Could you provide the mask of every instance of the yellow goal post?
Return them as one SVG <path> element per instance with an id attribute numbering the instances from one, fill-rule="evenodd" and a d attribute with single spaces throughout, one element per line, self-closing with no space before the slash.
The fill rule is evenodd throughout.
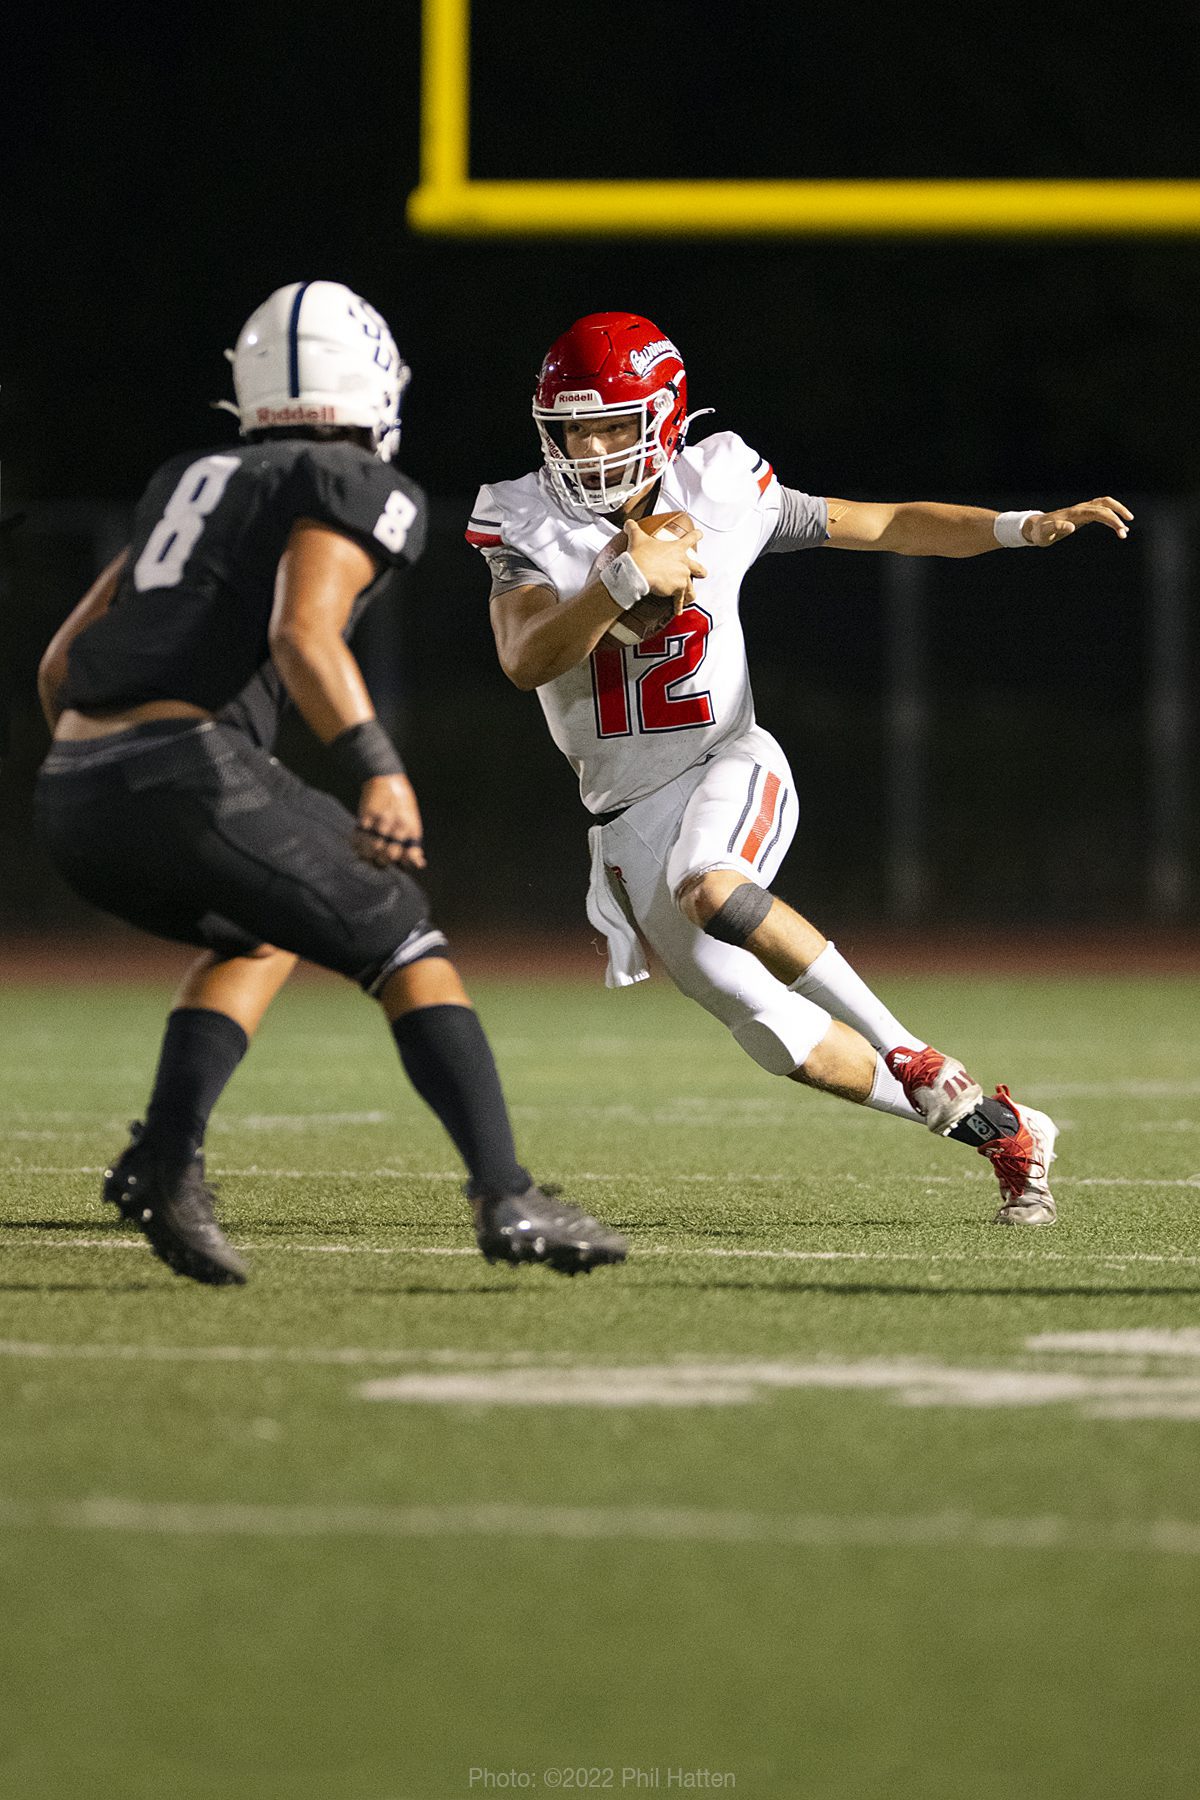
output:
<path id="1" fill-rule="evenodd" d="M 407 223 L 418 233 L 462 237 L 615 235 L 906 236 L 995 235 L 1048 236 L 1194 235 L 1200 232 L 1200 181 L 1081 179 L 991 180 L 473 180 L 469 172 L 470 0 L 423 0 L 420 183 L 408 198 Z"/>

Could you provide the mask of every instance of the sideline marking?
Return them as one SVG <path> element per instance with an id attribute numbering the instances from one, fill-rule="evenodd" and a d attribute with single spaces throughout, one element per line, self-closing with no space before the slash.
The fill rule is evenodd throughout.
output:
<path id="1" fill-rule="evenodd" d="M 452 1506 L 319 1505 L 219 1502 L 151 1502 L 113 1496 L 35 1505 L 0 1499 L 0 1526 L 17 1531 L 107 1531 L 178 1537 L 223 1537 L 538 1538 L 572 1541 L 622 1540 L 667 1543 L 755 1544 L 809 1548 L 849 1547 L 889 1549 L 955 1546 L 974 1549 L 1200 1556 L 1200 1523 L 1182 1519 L 1099 1521 L 1051 1515 L 1028 1517 L 980 1517 L 954 1512 L 890 1517 L 780 1514 L 657 1507 L 561 1507 L 495 1504 Z"/>

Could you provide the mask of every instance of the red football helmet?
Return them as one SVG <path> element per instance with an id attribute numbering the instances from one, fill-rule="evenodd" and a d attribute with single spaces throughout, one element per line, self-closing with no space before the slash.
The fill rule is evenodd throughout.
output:
<path id="1" fill-rule="evenodd" d="M 688 420 L 686 373 L 677 348 L 651 321 L 626 312 L 585 315 L 553 343 L 543 363 L 532 404 L 548 475 L 561 496 L 590 510 L 612 512 L 662 473 L 684 445 Z M 565 422 L 620 417 L 636 418 L 639 429 L 634 445 L 606 454 L 572 458 L 566 452 L 562 428 Z"/>

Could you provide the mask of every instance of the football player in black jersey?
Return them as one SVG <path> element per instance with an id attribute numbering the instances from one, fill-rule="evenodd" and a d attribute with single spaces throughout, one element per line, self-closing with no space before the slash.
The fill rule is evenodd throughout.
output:
<path id="1" fill-rule="evenodd" d="M 38 682 L 55 738 L 37 782 L 38 835 L 62 874 L 86 900 L 157 935 L 204 947 L 171 1012 L 147 1118 L 106 1178 L 104 1191 L 174 1270 L 215 1285 L 245 1280 L 245 1267 L 218 1227 L 200 1149 L 209 1114 L 297 955 L 346 975 L 383 1004 L 408 1078 L 445 1126 L 464 1160 L 479 1246 L 489 1260 L 542 1261 L 566 1273 L 625 1258 L 625 1240 L 539 1188 L 518 1161 L 493 1055 L 413 873 L 425 865 L 418 802 L 344 638 L 394 568 L 419 555 L 426 526 L 423 494 L 390 464 L 408 372 L 380 315 L 340 283 L 310 282 L 281 287 L 247 320 L 232 356 L 241 445 L 172 459 L 154 474 L 138 506 L 130 546 L 100 576 L 47 648 Z M 360 788 L 357 817 L 280 766 L 268 753 L 283 701 L 290 697 L 342 773 Z"/>

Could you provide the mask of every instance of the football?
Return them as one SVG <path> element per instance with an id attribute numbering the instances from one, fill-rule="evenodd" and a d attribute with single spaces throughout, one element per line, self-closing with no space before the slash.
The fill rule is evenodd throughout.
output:
<path id="1" fill-rule="evenodd" d="M 669 621 L 677 609 L 675 601 L 661 596 L 647 596 L 623 613 L 609 628 L 600 642 L 624 645 L 636 645 L 657 634 Z M 692 522 L 685 513 L 676 511 L 652 516 L 639 521 L 643 528 L 659 538 L 679 537 L 691 528 Z"/>

